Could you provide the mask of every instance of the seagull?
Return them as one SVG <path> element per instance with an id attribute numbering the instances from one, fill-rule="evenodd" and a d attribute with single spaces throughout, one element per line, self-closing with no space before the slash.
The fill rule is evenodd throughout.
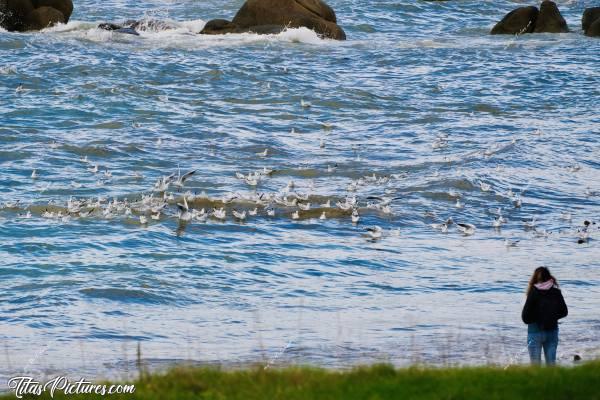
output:
<path id="1" fill-rule="evenodd" d="M 164 176 L 158 179 L 154 186 L 154 191 L 159 192 L 166 192 L 170 184 L 174 179 L 175 178 L 175 174 L 174 173 L 169 176 Z"/>
<path id="2" fill-rule="evenodd" d="M 243 174 L 239 172 L 235 172 L 235 175 L 237 179 L 244 180 L 246 179 L 246 176 Z"/>
<path id="3" fill-rule="evenodd" d="M 433 228 L 437 230 L 439 230 L 443 233 L 447 233 L 448 231 L 448 225 L 445 221 L 444 223 L 436 223 L 429 225 Z"/>
<path id="4" fill-rule="evenodd" d="M 159 220 L 160 218 L 161 213 L 159 212 L 156 214 L 151 215 L 151 219 L 154 220 Z"/>
<path id="5" fill-rule="evenodd" d="M 531 221 L 526 221 L 524 222 L 524 226 L 526 230 L 535 229 L 536 227 L 536 216 L 534 216 Z"/>
<path id="6" fill-rule="evenodd" d="M 43 212 L 41 216 L 44 218 L 54 218 L 55 214 L 54 212 L 50 212 L 46 209 L 47 210 Z"/>
<path id="7" fill-rule="evenodd" d="M 381 238 L 382 236 L 382 228 L 378 226 L 373 226 L 375 227 L 366 228 L 367 234 L 372 240 L 376 240 Z"/>
<path id="8" fill-rule="evenodd" d="M 257 186 L 259 182 L 258 179 L 247 177 L 246 179 L 245 177 L 245 182 L 250 186 Z"/>
<path id="9" fill-rule="evenodd" d="M 520 241 L 520 240 L 511 241 L 507 237 L 504 242 L 505 246 L 508 247 L 517 247 L 517 246 Z"/>
<path id="10" fill-rule="evenodd" d="M 267 209 L 267 215 L 270 217 L 274 217 L 275 215 L 275 210 L 271 208 Z"/>
<path id="11" fill-rule="evenodd" d="M 353 224 L 357 224 L 359 222 L 360 218 L 360 217 L 357 210 L 355 208 L 351 216 L 351 220 Z"/>
<path id="12" fill-rule="evenodd" d="M 513 198 L 513 203 L 515 208 L 521 208 L 522 204 L 522 201 L 520 197 L 519 196 L 515 196 L 517 197 Z"/>
<path id="13" fill-rule="evenodd" d="M 318 218 L 321 220 L 326 220 L 327 216 L 326 218 L 326 212 L 322 212 L 321 216 Z"/>
<path id="14" fill-rule="evenodd" d="M 305 108 L 309 108 L 313 105 L 311 103 L 306 101 L 303 99 L 301 99 L 300 103 L 301 107 Z"/>
<path id="15" fill-rule="evenodd" d="M 242 221 L 243 221 L 246 219 L 246 215 L 247 215 L 246 211 L 240 212 L 233 210 L 232 212 L 234 217 L 239 220 Z"/>
<path id="16" fill-rule="evenodd" d="M 37 179 L 38 177 L 37 171 L 35 168 L 32 172 L 31 177 L 31 179 Z"/>
<path id="17" fill-rule="evenodd" d="M 16 87 L 15 91 L 16 93 L 20 93 L 24 91 L 24 88 L 22 83 L 18 83 L 20 84 Z"/>
<path id="18" fill-rule="evenodd" d="M 258 212 L 258 209 L 256 208 L 252 210 L 250 210 L 248 211 L 248 215 L 251 216 L 256 216 Z"/>
<path id="19" fill-rule="evenodd" d="M 448 147 L 448 141 L 442 138 L 437 138 L 431 145 L 433 150 L 435 150 L 444 148 Z"/>
<path id="20" fill-rule="evenodd" d="M 353 208 L 353 204 L 349 204 L 346 202 L 347 203 L 342 203 L 338 201 L 337 203 L 336 201 L 336 206 L 344 211 L 347 211 Z"/>
<path id="21" fill-rule="evenodd" d="M 327 172 L 330 173 L 335 172 L 336 168 L 337 170 L 338 165 L 337 163 L 332 166 L 333 165 L 328 165 L 327 168 Z"/>
<path id="22" fill-rule="evenodd" d="M 219 209 L 213 209 L 213 213 L 212 215 L 216 218 L 220 220 L 224 220 L 226 217 L 226 210 L 223 208 Z"/>
<path id="23" fill-rule="evenodd" d="M 208 214 L 206 213 L 200 212 L 202 213 L 197 214 L 195 218 L 196 218 L 197 221 L 204 222 L 208 219 Z M 204 211 L 203 209 L 202 211 Z"/>
<path id="24" fill-rule="evenodd" d="M 301 210 L 306 211 L 310 210 L 311 206 L 311 203 L 307 203 L 303 204 L 304 203 L 298 203 L 298 208 Z"/>
<path id="25" fill-rule="evenodd" d="M 307 201 L 308 201 L 309 197 L 309 195 L 307 194 L 303 194 L 295 192 L 294 195 L 298 200 Z"/>
<path id="26" fill-rule="evenodd" d="M 143 215 L 140 215 L 139 219 L 140 223 L 140 224 L 144 225 L 147 224 L 148 220 L 146 219 L 148 218 Z"/>
<path id="27" fill-rule="evenodd" d="M 299 211 L 296 211 L 292 213 L 292 219 L 294 220 L 298 220 L 299 218 Z"/>
<path id="28" fill-rule="evenodd" d="M 491 185 L 488 184 L 482 181 L 480 181 L 479 183 L 482 191 L 487 192 L 491 190 Z"/>
<path id="29" fill-rule="evenodd" d="M 495 218 L 493 222 L 492 221 L 492 226 L 495 228 L 499 229 L 501 227 L 502 223 L 502 222 L 501 218 Z"/>
<path id="30" fill-rule="evenodd" d="M 588 242 L 590 234 L 588 230 L 589 223 L 590 222 L 586 221 L 584 222 L 588 222 L 588 223 L 585 227 L 585 228 L 578 230 L 578 244 L 582 244 Z"/>
<path id="31" fill-rule="evenodd" d="M 267 176 L 271 175 L 274 171 L 275 170 L 265 167 L 263 167 L 262 174 L 266 176 Z"/>
<path id="32" fill-rule="evenodd" d="M 107 178 L 111 178 L 112 176 L 112 172 L 108 171 L 110 170 L 105 170 L 104 172 L 104 176 Z"/>
<path id="33" fill-rule="evenodd" d="M 156 141 L 156 145 L 159 146 L 161 146 L 163 142 L 162 138 L 159 137 Z"/>
<path id="34" fill-rule="evenodd" d="M 464 235 L 469 236 L 474 234 L 476 229 L 476 227 L 472 224 L 458 223 L 457 226 L 458 228 Z"/>
<path id="35" fill-rule="evenodd" d="M 321 207 L 324 208 L 331 208 L 331 200 L 327 200 L 327 202 L 323 204 L 321 204 Z"/>
<path id="36" fill-rule="evenodd" d="M 573 173 L 577 172 L 581 170 L 581 165 L 577 164 L 573 165 L 568 167 L 568 171 Z"/>
<path id="37" fill-rule="evenodd" d="M 88 157 L 86 154 L 85 156 L 80 158 L 80 161 L 87 164 L 88 163 L 89 163 Z"/>
<path id="38" fill-rule="evenodd" d="M 91 172 L 95 174 L 99 172 L 98 164 L 95 164 L 94 167 L 87 169 Z"/>
<path id="39" fill-rule="evenodd" d="M 179 212 L 178 216 L 180 220 L 187 221 L 191 220 L 192 216 L 189 211 L 189 207 L 185 196 L 183 196 L 184 204 L 178 203 L 177 204 L 178 207 L 180 211 Z"/>
<path id="40" fill-rule="evenodd" d="M 460 209 L 464 208 L 464 204 L 460 202 L 460 199 L 457 199 L 456 202 L 455 207 L 459 209 Z"/>
<path id="41" fill-rule="evenodd" d="M 262 157 L 263 157 L 263 158 L 268 156 L 268 149 L 266 148 L 263 152 L 257 153 L 256 154 L 257 156 Z"/>
<path id="42" fill-rule="evenodd" d="M 179 187 L 179 188 L 183 188 L 186 180 L 196 173 L 196 170 L 191 171 L 184 174 L 185 175 L 180 175 L 180 171 L 178 167 L 178 175 L 177 179 L 173 183 L 173 185 Z"/>

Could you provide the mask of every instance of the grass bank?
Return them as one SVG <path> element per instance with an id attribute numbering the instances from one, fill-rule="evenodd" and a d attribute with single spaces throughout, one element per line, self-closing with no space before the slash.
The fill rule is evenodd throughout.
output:
<path id="1" fill-rule="evenodd" d="M 538 399 L 600 399 L 600 362 L 592 362 L 575 367 L 538 368 L 528 367 L 513 367 L 506 369 L 489 367 L 473 368 L 426 369 L 420 368 L 396 369 L 386 365 L 379 365 L 342 372 L 306 367 L 275 369 L 251 368 L 243 370 L 222 370 L 211 368 L 175 368 L 164 374 L 150 375 L 136 382 L 135 394 L 104 396 L 55 394 L 54 399 L 131 399 L 158 400 L 225 399 L 256 400 L 279 399 L 285 400 L 330 399 L 352 400 L 357 399 Z M 50 399 L 49 392 L 41 396 L 24 396 L 29 399 Z M 15 398 L 6 395 L 1 400 Z"/>

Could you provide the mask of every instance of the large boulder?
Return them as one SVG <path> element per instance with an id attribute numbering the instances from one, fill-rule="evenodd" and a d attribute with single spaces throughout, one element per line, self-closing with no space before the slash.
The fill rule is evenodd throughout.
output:
<path id="1" fill-rule="evenodd" d="M 34 9 L 34 8 L 30 0 L 0 0 L 0 26 L 9 31 L 21 31 L 25 30 L 25 19 Z"/>
<path id="2" fill-rule="evenodd" d="M 58 23 L 65 23 L 65 18 L 63 13 L 56 9 L 52 7 L 44 7 L 35 8 L 28 16 L 26 21 L 25 30 L 31 31 L 32 30 L 40 30 L 54 25 Z"/>
<path id="3" fill-rule="evenodd" d="M 600 37 L 600 18 L 598 18 L 592 23 L 586 31 L 585 33 L 587 36 L 596 37 Z"/>
<path id="4" fill-rule="evenodd" d="M 221 19 L 209 21 L 200 34 L 216 34 L 250 32 L 261 33 L 277 33 L 287 28 L 306 27 L 313 30 L 323 37 L 340 40 L 345 40 L 346 36 L 342 28 L 338 26 L 335 12 L 327 4 L 320 0 L 247 0 L 231 21 Z"/>
<path id="5" fill-rule="evenodd" d="M 51 7 L 61 12 L 63 15 L 66 21 L 68 21 L 73 11 L 73 4 L 71 0 L 32 0 L 32 3 L 35 8 L 47 7 Z"/>
<path id="6" fill-rule="evenodd" d="M 503 17 L 501 21 L 496 24 L 492 29 L 490 33 L 493 34 L 509 34 L 514 35 L 526 33 L 531 33 L 534 31 L 539 12 L 538 8 L 534 6 L 530 6 L 528 7 L 520 7 L 513 10 Z"/>
<path id="7" fill-rule="evenodd" d="M 598 34 L 599 25 L 596 25 L 593 29 L 592 26 L 600 20 L 600 7 L 596 7 L 592 8 L 589 8 L 584 11 L 582 18 L 582 28 L 585 34 L 589 36 L 600 36 L 599 32 Z"/>
<path id="8" fill-rule="evenodd" d="M 68 22 L 73 10 L 72 0 L 0 0 L 0 26 L 5 29 L 11 31 L 17 31 L 40 30 L 59 23 L 64 23 Z"/>
<path id="9" fill-rule="evenodd" d="M 544 0 L 540 7 L 540 11 L 537 19 L 535 25 L 534 33 L 564 33 L 568 32 L 567 24 L 560 12 L 556 4 L 552 1 Z"/>

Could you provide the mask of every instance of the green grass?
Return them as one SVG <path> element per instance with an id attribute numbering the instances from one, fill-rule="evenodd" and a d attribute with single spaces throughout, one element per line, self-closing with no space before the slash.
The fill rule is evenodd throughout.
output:
<path id="1" fill-rule="evenodd" d="M 397 369 L 387 365 L 365 367 L 343 372 L 307 367 L 276 369 L 251 368 L 242 370 L 222 370 L 211 368 L 175 368 L 164 374 L 150 375 L 136 382 L 136 392 L 132 395 L 114 395 L 103 397 L 107 399 L 181 400 L 194 399 L 225 399 L 256 400 L 279 399 L 285 400 L 330 399 L 352 400 L 357 399 L 507 399 L 563 399 L 567 400 L 582 399 L 600 399 L 600 362 L 593 362 L 575 367 L 536 368 L 532 367 L 512 367 L 507 370 L 493 367 L 432 369 L 419 368 Z M 89 395 L 67 396 L 60 393 L 54 399 L 86 399 L 103 398 Z M 49 399 L 49 393 L 39 397 L 23 397 Z M 4 400 L 15 397 L 9 396 L 0 398 Z"/>

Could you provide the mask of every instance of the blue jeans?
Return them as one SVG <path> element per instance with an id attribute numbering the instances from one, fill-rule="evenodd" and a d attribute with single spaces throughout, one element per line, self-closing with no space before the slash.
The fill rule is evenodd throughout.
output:
<path id="1" fill-rule="evenodd" d="M 558 343 L 558 327 L 556 330 L 548 331 L 541 330 L 534 324 L 530 324 L 528 331 L 528 347 L 531 363 L 537 365 L 541 364 L 541 353 L 543 348 L 545 360 L 547 365 L 554 365 L 556 362 L 556 354 Z"/>

